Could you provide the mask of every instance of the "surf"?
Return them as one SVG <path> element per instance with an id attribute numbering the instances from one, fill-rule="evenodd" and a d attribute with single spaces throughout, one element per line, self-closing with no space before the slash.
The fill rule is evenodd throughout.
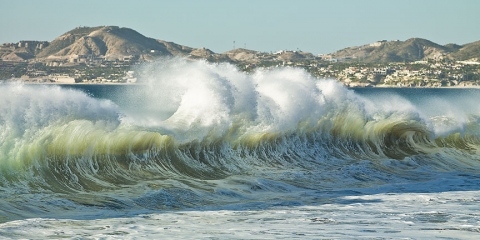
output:
<path id="1" fill-rule="evenodd" d="M 38 193 L 54 199 L 68 199 L 75 202 L 73 209 L 79 209 L 83 206 L 115 206 L 119 208 L 169 208 L 157 202 L 152 205 L 143 202 L 151 197 L 149 191 L 162 191 L 180 204 L 175 207 L 188 207 L 255 201 L 257 192 L 271 193 L 271 198 L 279 198 L 278 193 L 295 192 L 304 189 L 340 188 L 388 184 L 397 181 L 421 181 L 437 172 L 475 172 L 479 165 L 479 109 L 472 103 L 479 99 L 474 93 L 462 98 L 463 105 L 448 104 L 434 97 L 424 96 L 420 101 L 407 99 L 398 95 L 378 96 L 361 95 L 331 79 L 316 79 L 303 70 L 289 67 L 262 69 L 250 74 L 239 71 L 235 66 L 174 58 L 161 60 L 138 68 L 142 76 L 140 84 L 118 88 L 103 96 L 94 96 L 88 92 L 69 87 L 44 85 L 0 84 L 0 187 L 4 196 L 22 191 L 26 200 Z M 13 215 L 31 215 L 37 210 L 21 210 Z M 6 196 L 3 204 L 12 205 L 14 200 Z M 42 202 L 32 201 L 34 206 L 42 209 Z M 72 194 L 85 197 L 66 197 Z M 196 199 L 192 203 L 186 196 Z"/>

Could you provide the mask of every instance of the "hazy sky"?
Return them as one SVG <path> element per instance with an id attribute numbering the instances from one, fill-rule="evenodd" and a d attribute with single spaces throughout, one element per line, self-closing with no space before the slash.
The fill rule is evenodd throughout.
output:
<path id="1" fill-rule="evenodd" d="M 404 40 L 414 37 L 426 38 L 440 44 L 454 43 L 463 44 L 480 40 L 480 0 L 305 0 L 193 0 L 189 1 L 177 0 L 139 0 L 133 1 L 109 0 L 10 0 L 1 0 L 0 19 L 0 43 L 24 40 L 52 40 L 69 30 L 79 26 L 93 26 L 112 25 L 131 28 L 148 37 L 169 41 L 192 47 L 205 47 L 219 53 L 231 50 L 235 40 L 237 48 L 245 46 L 256 51 L 301 50 L 315 53 L 329 53 L 347 47 L 366 44 L 380 40 Z"/>

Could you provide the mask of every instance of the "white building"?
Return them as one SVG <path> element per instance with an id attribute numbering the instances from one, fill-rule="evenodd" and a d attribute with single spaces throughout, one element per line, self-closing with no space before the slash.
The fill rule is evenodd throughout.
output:
<path id="1" fill-rule="evenodd" d="M 50 79 L 56 82 L 57 83 L 71 84 L 75 84 L 76 83 L 76 79 L 67 75 L 52 75 L 51 74 Z"/>

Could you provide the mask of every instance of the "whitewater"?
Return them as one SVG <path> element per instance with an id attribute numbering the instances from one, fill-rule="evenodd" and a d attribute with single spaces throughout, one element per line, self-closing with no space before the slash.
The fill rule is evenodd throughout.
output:
<path id="1" fill-rule="evenodd" d="M 257 70 L 246 74 L 229 63 L 219 64 L 174 58 L 145 64 L 134 70 L 142 74 L 136 85 L 46 85 L 0 83 L 0 238 L 43 239 L 59 238 L 126 239 L 162 238 L 167 239 L 320 239 L 432 239 L 478 239 L 480 235 L 480 89 L 348 89 L 335 80 L 317 79 L 302 69 L 283 67 Z"/>

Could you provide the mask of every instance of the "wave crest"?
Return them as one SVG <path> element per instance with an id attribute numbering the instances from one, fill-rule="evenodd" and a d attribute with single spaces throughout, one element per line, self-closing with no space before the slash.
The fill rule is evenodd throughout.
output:
<path id="1" fill-rule="evenodd" d="M 478 151 L 478 121 L 472 118 L 464 128 L 445 136 L 437 136 L 436 121 L 405 100 L 376 102 L 358 95 L 333 80 L 316 79 L 302 70 L 289 68 L 264 69 L 251 74 L 241 73 L 231 64 L 214 64 L 198 61 L 192 62 L 182 59 L 155 62 L 140 69 L 144 73 L 142 85 L 120 92 L 128 100 L 119 105 L 107 100 L 97 99 L 79 91 L 52 86 L 0 85 L 0 133 L 0 168 L 3 188 L 12 185 L 30 190 L 32 186 L 57 191 L 74 191 L 97 190 L 131 184 L 147 179 L 217 179 L 235 175 L 251 175 L 295 169 L 303 171 L 319 171 L 328 162 L 352 163 L 367 160 L 380 166 L 384 160 L 404 160 L 420 155 L 446 154 L 450 160 L 463 156 L 462 161 Z M 395 107 L 399 101 L 407 102 L 401 108 Z"/>

